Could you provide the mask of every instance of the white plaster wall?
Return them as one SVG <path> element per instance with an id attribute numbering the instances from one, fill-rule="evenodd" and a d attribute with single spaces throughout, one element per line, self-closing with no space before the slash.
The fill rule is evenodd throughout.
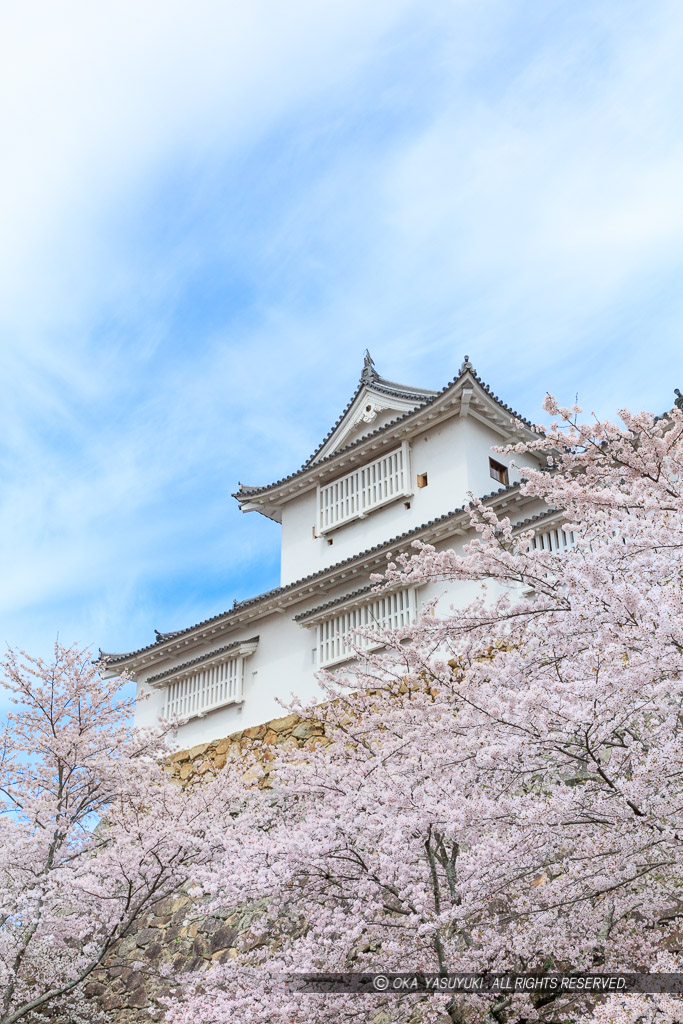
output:
<path id="1" fill-rule="evenodd" d="M 192 719 L 178 730 L 176 741 L 182 747 L 229 735 L 233 732 L 286 714 L 276 699 L 289 699 L 293 690 L 302 698 L 313 697 L 315 686 L 311 648 L 313 644 L 312 635 L 293 621 L 290 613 L 271 615 L 225 636 L 216 646 L 222 646 L 235 640 L 245 640 L 258 634 L 260 638 L 256 651 L 245 660 L 245 698 L 242 704 L 230 705 L 207 713 L 204 717 Z M 162 712 L 164 700 L 164 690 L 147 686 L 142 679 L 138 684 L 138 694 L 149 693 L 150 698 L 137 706 L 136 723 L 141 725 L 152 724 Z M 182 660 L 208 652 L 211 648 L 207 646 L 193 651 Z"/>
<path id="2" fill-rule="evenodd" d="M 224 634 L 216 641 L 192 648 L 161 667 L 157 664 L 138 676 L 138 699 L 135 718 L 136 725 L 143 727 L 156 724 L 163 711 L 166 690 L 145 683 L 146 677 L 201 656 L 235 641 L 247 640 L 257 635 L 260 639 L 256 651 L 245 660 L 245 698 L 242 704 L 231 705 L 209 712 L 201 718 L 192 719 L 178 730 L 176 741 L 183 747 L 228 735 L 233 732 L 259 724 L 287 713 L 277 699 L 288 701 L 294 694 L 305 700 L 314 697 L 318 692 L 313 654 L 317 635 L 314 629 L 304 627 L 295 622 L 292 616 L 342 595 L 350 589 L 349 585 L 330 589 L 323 597 L 319 594 L 281 614 L 274 613 Z M 357 588 L 358 581 L 351 589 Z"/>
<path id="3" fill-rule="evenodd" d="M 501 442 L 500 435 L 483 423 L 471 417 L 454 418 L 419 433 L 411 441 L 411 463 L 412 495 L 372 512 L 364 520 L 354 520 L 325 536 L 314 538 L 317 492 L 312 489 L 289 502 L 283 509 L 281 545 L 281 584 L 284 585 L 326 568 L 467 504 L 469 492 L 482 496 L 498 489 L 500 485 L 490 477 L 489 456 L 509 466 L 512 457 L 496 454 L 492 448 Z M 423 488 L 416 487 L 416 475 L 427 472 L 428 486 Z M 511 484 L 519 479 L 519 473 L 513 470 L 510 474 Z M 527 465 L 533 457 L 525 457 Z M 411 508 L 404 507 L 407 500 Z"/>
<path id="4" fill-rule="evenodd" d="M 317 670 L 312 653 L 316 643 L 316 630 L 298 625 L 291 616 L 323 603 L 319 595 L 281 614 L 271 614 L 261 620 L 236 629 L 215 642 L 193 650 L 177 658 L 176 663 L 180 663 L 236 640 L 246 640 L 258 634 L 260 638 L 258 648 L 246 661 L 244 703 L 215 710 L 182 726 L 173 740 L 174 746 L 185 748 L 201 742 L 221 738 L 241 729 L 260 724 L 287 713 L 278 700 L 288 702 L 293 693 L 305 701 L 320 695 L 315 676 Z M 437 614 L 448 614 L 451 607 L 462 608 L 472 599 L 481 595 L 481 584 L 476 582 L 441 583 L 424 585 L 418 592 L 419 605 L 437 597 Z M 139 694 L 150 693 L 149 699 L 139 703 L 136 713 L 136 725 L 152 725 L 161 713 L 164 700 L 163 690 L 148 687 L 141 676 L 138 686 Z M 324 601 L 331 600 L 358 587 L 360 580 L 332 590 L 325 594 Z M 459 541 L 442 542 L 436 547 L 462 550 L 465 538 Z M 147 670 L 148 675 L 158 672 L 159 666 Z M 539 502 L 537 509 L 526 510 L 529 515 L 542 508 Z M 338 669 L 342 674 L 348 665 L 342 665 Z M 491 586 L 489 593 L 492 597 L 496 590 Z"/>
<path id="5" fill-rule="evenodd" d="M 468 488 L 475 495 L 482 496 L 495 490 L 500 486 L 490 477 L 489 457 L 509 468 L 509 481 L 511 485 L 520 481 L 520 470 L 527 466 L 539 466 L 539 460 L 532 455 L 509 455 L 496 452 L 493 448 L 507 443 L 500 435 L 488 425 L 473 417 L 466 419 L 467 441 L 465 447 L 467 466 Z M 512 461 L 515 467 L 510 468 Z"/>
<path id="6" fill-rule="evenodd" d="M 319 556 L 321 540 L 313 538 L 313 530 L 317 520 L 317 491 L 315 487 L 287 503 L 282 510 L 281 549 L 281 586 L 309 575 L 323 567 Z"/>

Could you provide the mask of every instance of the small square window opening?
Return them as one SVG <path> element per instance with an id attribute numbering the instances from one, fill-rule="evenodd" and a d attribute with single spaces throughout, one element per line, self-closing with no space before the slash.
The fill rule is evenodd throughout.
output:
<path id="1" fill-rule="evenodd" d="M 491 458 L 489 458 L 490 477 L 506 487 L 509 483 L 508 468 L 504 465 Z"/>

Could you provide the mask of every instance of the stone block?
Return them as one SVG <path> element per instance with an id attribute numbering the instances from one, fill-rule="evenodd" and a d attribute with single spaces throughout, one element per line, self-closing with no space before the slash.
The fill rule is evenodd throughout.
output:
<path id="1" fill-rule="evenodd" d="M 134 935 L 126 935 L 121 941 L 118 947 L 119 954 L 124 957 L 131 953 L 136 947 L 136 939 Z"/>
<path id="2" fill-rule="evenodd" d="M 138 971 L 132 971 L 126 976 L 125 986 L 128 991 L 132 991 L 138 989 L 143 983 L 143 975 Z"/>
<path id="3" fill-rule="evenodd" d="M 224 950 L 234 945 L 237 935 L 237 931 L 229 926 L 222 925 L 211 935 L 210 947 L 212 952 L 216 952 L 220 950 Z"/>
<path id="4" fill-rule="evenodd" d="M 300 716 L 296 714 L 291 714 L 284 717 L 273 720 L 267 724 L 274 732 L 279 733 L 288 732 L 292 730 L 300 720 Z"/>
<path id="5" fill-rule="evenodd" d="M 147 995 L 144 987 L 141 986 L 129 994 L 127 1001 L 129 1006 L 136 1008 L 144 1008 L 148 1003 Z"/>
<path id="6" fill-rule="evenodd" d="M 169 759 L 171 762 L 175 763 L 184 761 L 189 760 L 189 753 L 186 749 L 182 751 L 179 751 L 171 755 Z"/>
<path id="7" fill-rule="evenodd" d="M 149 927 L 145 927 L 138 932 L 135 937 L 136 944 L 140 947 L 146 946 L 158 938 L 158 934 L 155 929 Z"/>
<path id="8" fill-rule="evenodd" d="M 110 989 L 100 1000 L 100 1005 L 106 1010 L 113 1010 L 122 1009 L 125 1004 L 125 1000 L 123 994 L 114 992 Z"/>
<path id="9" fill-rule="evenodd" d="M 301 721 L 292 731 L 292 735 L 298 739 L 306 740 L 314 736 L 320 736 L 323 732 L 323 728 L 321 724 L 313 720 Z"/>
<path id="10" fill-rule="evenodd" d="M 103 984 L 96 982 L 90 982 L 85 985 L 84 988 L 85 995 L 90 998 L 98 997 L 104 994 L 107 989 Z"/>
<path id="11" fill-rule="evenodd" d="M 285 751 L 299 749 L 300 744 L 298 740 L 292 736 L 287 737 L 281 741 L 280 746 L 284 752 Z"/>
<path id="12" fill-rule="evenodd" d="M 198 744 L 189 749 L 189 757 L 193 760 L 207 751 L 209 747 L 209 742 Z"/>
<path id="13" fill-rule="evenodd" d="M 307 749 L 314 749 L 321 746 L 328 746 L 332 741 L 323 735 L 315 735 L 305 740 L 303 745 Z"/>
<path id="14" fill-rule="evenodd" d="M 261 739 L 265 736 L 266 730 L 265 724 L 244 729 L 244 737 L 250 740 L 256 740 Z"/>

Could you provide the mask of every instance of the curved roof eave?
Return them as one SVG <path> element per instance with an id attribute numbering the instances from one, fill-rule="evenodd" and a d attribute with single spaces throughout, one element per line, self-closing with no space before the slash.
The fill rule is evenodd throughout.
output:
<path id="1" fill-rule="evenodd" d="M 468 356 L 466 356 L 457 376 L 447 383 L 439 392 L 428 392 L 430 397 L 426 398 L 414 409 L 404 413 L 342 448 L 331 453 L 318 461 L 315 466 L 322 466 L 338 456 L 347 453 L 395 427 L 404 421 L 418 414 L 469 376 L 482 390 L 490 398 L 504 411 L 527 427 L 530 432 L 537 433 L 533 424 L 502 401 L 474 370 Z M 362 381 L 342 415 L 311 458 L 297 470 L 270 484 L 261 486 L 251 486 L 239 484 L 239 491 L 231 495 L 239 502 L 266 494 L 285 484 L 289 483 L 309 470 L 313 468 L 313 460 L 318 452 L 322 449 L 339 425 L 358 396 L 365 382 Z"/>
<path id="2" fill-rule="evenodd" d="M 100 652 L 99 662 L 124 667 L 124 663 L 153 650 L 158 650 L 193 632 L 213 625 L 224 619 L 228 624 L 233 617 L 237 618 L 242 611 L 279 596 L 288 594 L 303 586 L 356 562 L 361 563 L 371 556 L 417 537 L 420 533 L 433 527 L 464 515 L 471 506 L 470 502 L 451 511 L 419 525 L 386 541 L 381 542 L 336 563 L 283 586 L 277 587 L 256 596 L 234 604 L 232 608 L 217 614 L 190 626 L 164 634 L 169 639 L 161 642 L 157 640 L 153 643 L 132 651 L 118 654 Z M 489 503 L 494 503 L 495 499 L 504 499 L 520 491 L 520 483 L 515 483 L 491 492 L 479 500 Z"/>

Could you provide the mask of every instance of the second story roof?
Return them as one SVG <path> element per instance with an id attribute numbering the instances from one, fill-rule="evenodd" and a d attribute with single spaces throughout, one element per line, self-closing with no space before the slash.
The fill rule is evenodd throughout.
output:
<path id="1" fill-rule="evenodd" d="M 280 506 L 306 489 L 333 478 L 351 466 L 380 454 L 383 449 L 437 421 L 455 414 L 466 415 L 470 410 L 493 426 L 508 441 L 522 440 L 537 435 L 532 424 L 503 402 L 481 379 L 466 355 L 457 376 L 439 391 L 418 388 L 389 381 L 378 374 L 368 351 L 358 386 L 351 399 L 334 425 L 313 453 L 298 470 L 270 484 L 258 486 L 240 484 L 234 495 L 243 511 L 256 510 L 280 522 Z"/>

